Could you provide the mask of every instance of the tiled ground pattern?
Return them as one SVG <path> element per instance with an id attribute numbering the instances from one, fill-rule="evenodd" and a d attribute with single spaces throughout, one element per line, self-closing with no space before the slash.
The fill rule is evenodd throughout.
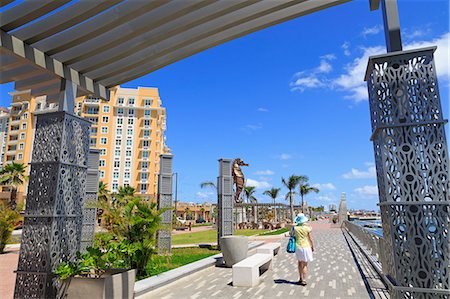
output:
<path id="1" fill-rule="evenodd" d="M 253 298 L 257 299 L 268 298 L 334 298 L 338 299 L 351 298 L 386 298 L 382 285 L 373 269 L 367 264 L 358 265 L 355 261 L 355 257 L 362 259 L 362 255 L 353 244 L 349 244 L 339 228 L 332 228 L 328 225 L 321 224 L 313 232 L 316 250 L 314 256 L 315 260 L 310 265 L 310 273 L 307 286 L 300 286 L 295 283 L 299 279 L 294 255 L 285 252 L 286 237 L 282 239 L 282 247 L 278 255 L 274 257 L 273 268 L 262 275 L 260 284 L 254 288 L 238 287 L 232 287 L 232 269 L 211 267 L 183 278 L 156 290 L 139 297 L 139 299 L 153 298 L 164 299 L 188 298 L 192 299 L 215 298 L 230 298 L 234 299 Z M 372 288 L 376 289 L 374 293 Z"/>

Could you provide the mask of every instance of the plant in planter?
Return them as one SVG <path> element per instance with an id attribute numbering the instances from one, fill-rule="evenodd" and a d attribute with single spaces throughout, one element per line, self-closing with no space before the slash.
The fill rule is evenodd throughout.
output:
<path id="1" fill-rule="evenodd" d="M 77 253 L 77 258 L 71 262 L 62 262 L 54 272 L 61 280 L 61 287 L 58 298 L 133 298 L 135 274 L 135 270 L 123 270 L 124 265 L 124 261 L 116 258 L 112 252 L 103 252 L 99 249 L 90 247 L 85 254 Z M 115 283 L 115 281 L 126 281 L 126 283 Z"/>

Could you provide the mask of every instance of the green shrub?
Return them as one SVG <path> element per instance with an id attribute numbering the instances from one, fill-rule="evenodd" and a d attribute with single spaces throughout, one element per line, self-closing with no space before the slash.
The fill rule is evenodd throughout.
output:
<path id="1" fill-rule="evenodd" d="M 12 232 L 17 222 L 19 221 L 20 217 L 19 213 L 11 209 L 5 204 L 0 202 L 0 253 L 3 253 L 6 245 L 9 240 L 10 240 Z"/>

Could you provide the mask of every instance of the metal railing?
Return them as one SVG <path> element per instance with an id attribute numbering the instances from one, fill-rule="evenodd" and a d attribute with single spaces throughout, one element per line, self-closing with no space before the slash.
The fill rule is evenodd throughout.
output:
<path id="1" fill-rule="evenodd" d="M 344 221 L 343 226 L 355 237 L 360 241 L 360 245 L 364 245 L 364 246 L 381 264 L 381 252 L 380 248 L 381 244 L 379 243 L 383 242 L 383 237 L 376 234 L 356 224 L 352 223 L 348 221 Z"/>

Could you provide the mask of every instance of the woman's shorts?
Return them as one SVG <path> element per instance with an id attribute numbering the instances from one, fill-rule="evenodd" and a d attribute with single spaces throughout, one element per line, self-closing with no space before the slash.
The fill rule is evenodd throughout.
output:
<path id="1" fill-rule="evenodd" d="M 313 261 L 313 256 L 312 252 L 311 247 L 303 248 L 297 247 L 295 253 L 298 261 L 309 262 Z"/>

